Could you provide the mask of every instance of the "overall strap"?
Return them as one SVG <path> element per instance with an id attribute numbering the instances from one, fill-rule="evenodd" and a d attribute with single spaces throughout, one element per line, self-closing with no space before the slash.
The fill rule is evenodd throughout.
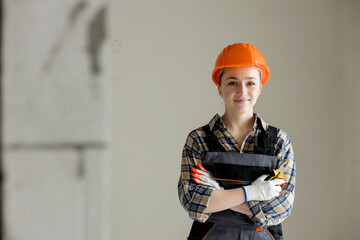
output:
<path id="1" fill-rule="evenodd" d="M 272 126 L 270 124 L 267 131 L 264 130 L 256 137 L 254 145 L 254 151 L 256 154 L 275 155 L 275 146 L 277 142 L 277 135 L 279 130 Z"/>
<path id="2" fill-rule="evenodd" d="M 204 139 L 206 144 L 209 149 L 209 152 L 226 152 L 226 150 L 221 144 L 218 140 L 216 135 L 215 135 L 213 131 L 210 130 L 210 128 L 209 124 L 208 124 L 201 127 L 205 133 L 205 137 Z"/>
<path id="3" fill-rule="evenodd" d="M 264 154 L 267 155 L 275 155 L 275 146 L 277 142 L 277 137 L 278 129 L 270 125 L 269 124 L 268 130 L 265 135 L 264 140 Z"/>

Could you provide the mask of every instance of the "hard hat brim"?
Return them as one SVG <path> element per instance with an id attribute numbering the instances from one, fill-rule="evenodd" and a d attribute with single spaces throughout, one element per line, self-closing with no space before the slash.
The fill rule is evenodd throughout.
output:
<path id="1" fill-rule="evenodd" d="M 231 65 L 229 66 L 220 66 L 215 68 L 212 73 L 212 79 L 214 83 L 218 86 L 219 86 L 219 73 L 222 68 L 230 67 L 234 67 L 251 66 L 256 66 L 254 65 Z M 268 66 L 261 65 L 259 66 L 262 72 L 262 76 L 261 83 L 262 86 L 267 82 L 270 76 L 270 70 Z"/>

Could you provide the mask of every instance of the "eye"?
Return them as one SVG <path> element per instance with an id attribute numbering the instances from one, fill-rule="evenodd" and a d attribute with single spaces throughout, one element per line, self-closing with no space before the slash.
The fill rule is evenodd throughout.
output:
<path id="1" fill-rule="evenodd" d="M 233 86 L 235 86 L 237 83 L 234 81 L 232 81 L 228 83 L 228 85 Z"/>
<path id="2" fill-rule="evenodd" d="M 256 85 L 255 82 L 248 82 L 249 87 L 250 86 L 252 86 Z"/>

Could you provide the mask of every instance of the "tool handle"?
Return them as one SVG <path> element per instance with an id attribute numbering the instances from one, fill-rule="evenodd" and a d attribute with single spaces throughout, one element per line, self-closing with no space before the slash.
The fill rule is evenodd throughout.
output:
<path id="1" fill-rule="evenodd" d="M 272 169 L 272 173 L 267 177 L 266 176 L 265 181 L 267 181 L 275 179 L 284 179 L 284 178 L 283 174 L 278 171 L 278 169 Z M 280 184 L 276 186 L 282 186 L 284 183 Z"/>
<path id="2" fill-rule="evenodd" d="M 264 181 L 268 181 L 276 175 L 272 174 L 270 175 L 264 179 L 266 180 Z"/>
<path id="3" fill-rule="evenodd" d="M 272 169 L 272 173 L 267 177 L 266 176 L 265 181 L 273 180 L 273 179 L 277 178 L 278 174 L 278 170 L 276 169 Z"/>

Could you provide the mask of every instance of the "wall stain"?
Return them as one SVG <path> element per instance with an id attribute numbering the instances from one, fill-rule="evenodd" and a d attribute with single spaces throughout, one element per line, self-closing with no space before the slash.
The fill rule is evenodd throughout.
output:
<path id="1" fill-rule="evenodd" d="M 68 24 L 73 24 L 80 15 L 82 11 L 86 8 L 87 3 L 84 1 L 79 2 L 76 6 L 75 4 L 75 6 L 70 13 L 68 19 Z"/>
<path id="2" fill-rule="evenodd" d="M 88 28 L 87 42 L 88 41 L 87 47 L 87 51 L 89 55 L 90 64 L 91 68 L 91 72 L 93 75 L 97 75 L 101 72 L 101 68 L 99 60 L 99 56 L 102 44 L 104 43 L 106 36 L 106 30 L 105 21 L 107 10 L 105 6 L 104 6 L 98 10 L 94 17 L 93 17 L 89 23 Z"/>
<path id="3" fill-rule="evenodd" d="M 79 18 L 86 8 L 87 4 L 85 1 L 81 1 L 76 4 L 72 9 L 67 19 L 66 25 L 60 33 L 51 49 L 50 50 L 48 55 L 43 66 L 42 71 L 44 73 L 46 73 L 50 71 L 52 67 L 54 62 L 63 46 L 66 40 L 74 27 L 76 22 Z"/>

